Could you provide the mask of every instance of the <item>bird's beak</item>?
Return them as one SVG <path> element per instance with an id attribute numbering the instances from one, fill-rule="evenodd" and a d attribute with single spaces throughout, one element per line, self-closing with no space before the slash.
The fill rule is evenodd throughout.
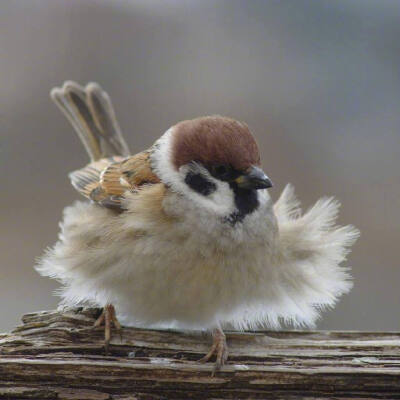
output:
<path id="1" fill-rule="evenodd" d="M 263 171 L 263 170 L 256 166 L 252 166 L 243 174 L 238 177 L 235 181 L 239 188 L 248 189 L 262 189 L 271 188 L 273 185 L 272 181 L 269 178 Z"/>

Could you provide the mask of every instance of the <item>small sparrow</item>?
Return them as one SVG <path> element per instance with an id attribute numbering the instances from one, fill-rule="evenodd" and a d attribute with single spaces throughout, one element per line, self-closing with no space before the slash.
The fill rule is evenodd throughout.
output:
<path id="1" fill-rule="evenodd" d="M 95 83 L 90 83 L 84 88 L 70 81 L 51 91 L 51 97 L 68 119 L 80 137 L 91 159 L 86 167 L 73 172 L 69 176 L 75 189 L 90 201 L 78 201 L 65 209 L 58 242 L 41 259 L 36 268 L 41 274 L 57 279 L 62 283 L 61 296 L 65 305 L 89 304 L 103 307 L 103 312 L 94 325 L 105 324 L 105 347 L 109 346 L 111 325 L 121 329 L 114 310 L 125 323 L 149 327 L 174 327 L 213 331 L 213 346 L 201 361 L 207 361 L 216 356 L 215 371 L 227 361 L 228 353 L 223 327 L 242 329 L 263 327 L 278 328 L 282 322 L 300 326 L 312 326 L 322 308 L 333 306 L 339 297 L 350 290 L 352 285 L 348 269 L 341 264 L 360 232 L 352 226 L 335 227 L 339 203 L 331 198 L 322 198 L 303 215 L 292 187 L 288 184 L 274 205 L 267 190 L 272 186 L 271 179 L 262 171 L 258 145 L 247 125 L 230 118 L 219 116 L 208 116 L 180 122 L 167 130 L 149 149 L 132 156 L 122 136 L 109 96 Z"/>

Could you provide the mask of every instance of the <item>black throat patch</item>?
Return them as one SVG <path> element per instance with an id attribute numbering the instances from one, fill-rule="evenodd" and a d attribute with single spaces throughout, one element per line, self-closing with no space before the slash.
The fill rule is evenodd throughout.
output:
<path id="1" fill-rule="evenodd" d="M 238 222 L 242 222 L 246 215 L 250 214 L 256 210 L 259 206 L 259 202 L 257 194 L 257 190 L 251 189 L 245 189 L 239 188 L 235 182 L 231 182 L 230 185 L 234 193 L 234 199 L 237 210 L 224 219 L 233 226 Z"/>

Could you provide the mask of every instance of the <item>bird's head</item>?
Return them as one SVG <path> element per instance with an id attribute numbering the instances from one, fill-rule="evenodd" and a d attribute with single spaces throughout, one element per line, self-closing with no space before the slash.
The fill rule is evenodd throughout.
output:
<path id="1" fill-rule="evenodd" d="M 156 142 L 151 158 L 153 169 L 161 180 L 172 190 L 190 199 L 198 207 L 206 209 L 234 224 L 243 220 L 245 216 L 256 210 L 259 205 L 259 199 L 258 190 L 272 187 L 272 182 L 260 167 L 260 156 L 258 146 L 247 125 L 227 117 L 215 116 L 208 116 L 180 122 L 171 128 Z"/>

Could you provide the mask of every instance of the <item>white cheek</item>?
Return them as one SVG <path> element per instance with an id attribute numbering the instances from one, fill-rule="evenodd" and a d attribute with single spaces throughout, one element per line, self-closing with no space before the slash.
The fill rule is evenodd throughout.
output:
<path id="1" fill-rule="evenodd" d="M 185 185 L 184 196 L 198 208 L 203 208 L 208 210 L 208 212 L 217 216 L 224 217 L 235 211 L 234 194 L 228 183 L 219 181 L 211 176 L 205 168 L 198 164 L 194 164 L 189 166 L 182 166 L 179 170 L 180 181 Z M 207 179 L 215 184 L 216 190 L 211 194 L 206 196 L 198 193 L 186 185 L 184 182 L 186 176 L 189 171 L 200 174 L 207 177 Z"/>

